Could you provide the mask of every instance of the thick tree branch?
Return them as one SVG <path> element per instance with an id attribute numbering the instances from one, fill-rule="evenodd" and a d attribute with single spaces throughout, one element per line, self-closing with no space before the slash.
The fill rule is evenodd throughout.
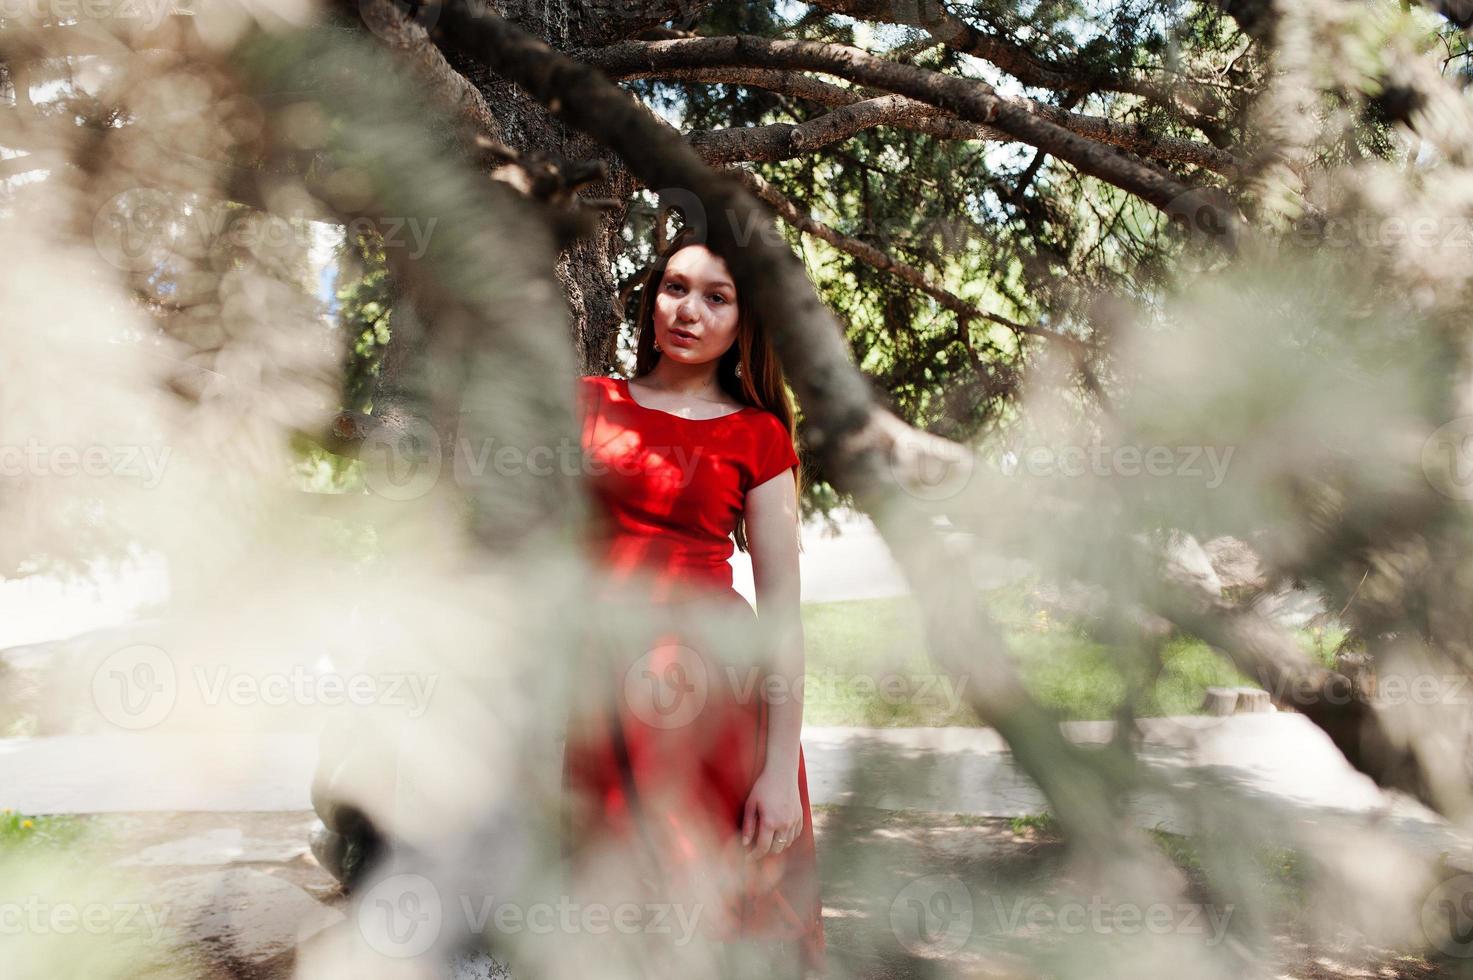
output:
<path id="1" fill-rule="evenodd" d="M 1059 157 L 1084 172 L 1114 184 L 1165 210 L 1192 188 L 1140 160 L 1113 150 L 1113 144 L 1132 149 L 1162 143 L 1142 127 L 1078 114 L 1026 100 L 1003 97 L 981 80 L 963 78 L 887 61 L 850 46 L 739 35 L 649 42 L 625 42 L 594 50 L 582 49 L 574 54 L 614 78 L 648 77 L 674 70 L 722 67 L 757 68 L 822 72 L 926 103 L 968 121 L 988 126 Z M 1165 143 L 1173 155 L 1193 157 L 1190 162 L 1236 173 L 1238 161 L 1216 147 L 1181 140 Z"/>
<path id="2" fill-rule="evenodd" d="M 777 124 L 693 132 L 686 137 L 709 163 L 720 164 L 739 162 L 775 162 L 815 151 L 844 140 L 864 130 L 881 126 L 893 126 L 930 131 L 947 138 L 1011 140 L 1008 134 L 956 120 L 939 119 L 934 108 L 897 94 L 850 103 L 802 124 Z"/>
<path id="3" fill-rule="evenodd" d="M 1355 688 L 1350 679 L 1310 660 L 1293 636 L 1250 608 L 1240 608 L 1177 583 L 1168 583 L 1155 603 L 1156 611 L 1188 633 L 1198 637 L 1227 656 L 1240 671 L 1255 680 L 1279 705 L 1300 712 L 1326 733 L 1353 767 L 1371 777 L 1378 785 L 1408 793 L 1437 811 L 1454 817 L 1462 801 L 1439 799 L 1422 767 L 1416 747 L 1394 738 L 1369 702 Z"/>
<path id="4" fill-rule="evenodd" d="M 778 93 L 824 105 L 841 106 L 889 93 L 873 89 L 845 87 L 804 74 L 771 69 L 736 66 L 722 66 L 689 68 L 609 70 L 601 65 L 596 65 L 610 78 L 621 81 L 651 78 L 711 84 L 740 85 Z"/>
<path id="5" fill-rule="evenodd" d="M 1424 0 L 1425 3 L 1458 27 L 1466 29 L 1473 25 L 1473 0 Z"/>
<path id="6" fill-rule="evenodd" d="M 1089 346 L 1082 341 L 1044 328 L 1025 324 L 981 309 L 932 282 L 920 270 L 868 244 L 841 233 L 803 213 L 793 202 L 759 175 L 742 167 L 726 169 L 791 225 L 882 271 L 893 275 L 929 296 L 965 319 L 985 319 L 1021 333 L 1040 337 L 1061 344 L 1081 355 Z M 792 144 L 797 141 L 805 153 L 809 148 L 801 135 L 795 140 L 795 132 L 811 134 L 807 139 L 837 139 L 829 114 L 802 126 L 776 125 L 691 134 L 689 141 L 707 164 L 715 166 L 757 159 L 783 159 L 793 155 Z M 889 97 L 915 106 L 915 101 L 893 96 L 854 104 L 850 107 L 862 110 Z M 656 116 L 657 124 L 672 133 L 678 132 Z"/>
<path id="7" fill-rule="evenodd" d="M 1106 143 L 1130 149 L 1152 159 L 1198 166 L 1233 177 L 1243 170 L 1243 162 L 1231 153 L 1211 145 L 1180 138 L 1159 136 L 1138 125 L 1113 121 L 1102 117 L 1071 113 L 1056 107 L 1034 104 L 1038 113 L 1068 128 Z M 849 106 L 886 97 L 872 88 L 851 89 L 792 72 L 727 66 L 711 68 L 675 69 L 613 73 L 620 79 L 653 78 L 676 81 L 749 86 L 831 106 Z M 895 104 L 907 107 L 892 120 L 876 125 L 892 125 L 944 139 L 1016 141 L 1016 137 L 992 127 L 964 121 L 932 105 L 902 96 L 890 96 L 904 101 Z M 732 161 L 757 157 L 731 157 Z"/>
<path id="8" fill-rule="evenodd" d="M 659 26 L 677 17 L 691 19 L 710 4 L 710 0 L 621 0 L 617 3 L 579 3 L 567 5 L 571 21 L 569 35 L 584 39 L 585 43 L 601 44 L 632 37 L 643 32 L 662 30 Z"/>
<path id="9" fill-rule="evenodd" d="M 1144 77 L 1047 62 L 1016 41 L 997 34 L 983 32 L 954 14 L 939 0 L 904 6 L 880 0 L 814 0 L 815 5 L 825 10 L 872 21 L 908 24 L 925 30 L 934 41 L 946 45 L 949 49 L 981 58 L 1030 86 L 1079 95 L 1105 91 L 1136 95 L 1184 115 L 1187 123 L 1198 128 L 1215 127 L 1214 116 L 1221 108 L 1219 96 L 1203 85 L 1163 85 Z"/>
<path id="10" fill-rule="evenodd" d="M 705 69 L 686 69 L 641 73 L 628 77 L 653 78 L 675 81 L 746 86 L 834 107 L 844 107 L 886 99 L 899 100 L 891 104 L 905 107 L 905 111 L 896 115 L 893 122 L 882 123 L 929 134 L 941 139 L 1015 141 L 1014 137 L 993 128 L 963 121 L 933 106 L 915 100 L 868 88 L 847 88 L 793 72 L 725 67 Z"/>
<path id="11" fill-rule="evenodd" d="M 845 235 L 807 215 L 777 189 L 759 175 L 742 168 L 732 168 L 732 172 L 760 199 L 769 204 L 780 217 L 795 228 L 820 239 L 882 272 L 890 274 L 931 297 L 963 319 L 981 319 L 996 323 L 1016 332 L 1043 338 L 1077 352 L 1087 351 L 1087 345 L 1081 340 L 1044 328 L 1022 323 L 982 309 L 929 280 L 921 270 L 893 257 L 869 244 Z"/>
<path id="12" fill-rule="evenodd" d="M 502 128 L 480 91 L 449 64 L 418 21 L 401 16 L 393 0 L 361 0 L 358 9 L 364 21 L 409 68 L 412 76 L 460 124 L 462 142 L 469 145 L 477 134 L 499 143 L 503 140 Z"/>
<path id="13" fill-rule="evenodd" d="M 1190 164 L 1232 177 L 1240 173 L 1244 165 L 1236 156 L 1215 146 L 1179 138 L 1158 136 L 1144 127 L 1030 102 L 1029 110 L 1082 135 L 1159 160 Z M 729 66 L 725 67 L 672 69 L 612 73 L 621 79 L 654 78 L 692 82 L 745 85 L 833 106 L 846 106 L 876 99 L 876 89 L 866 87 L 857 91 L 791 72 Z M 935 106 L 908 98 L 901 104 L 913 107 L 888 124 L 947 139 L 975 139 L 1014 141 L 1018 138 L 993 127 L 963 121 Z"/>

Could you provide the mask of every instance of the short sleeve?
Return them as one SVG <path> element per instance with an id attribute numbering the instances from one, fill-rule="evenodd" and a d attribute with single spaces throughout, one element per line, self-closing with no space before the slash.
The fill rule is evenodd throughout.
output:
<path id="1" fill-rule="evenodd" d="M 790 468 L 799 465 L 799 458 L 786 427 L 776 415 L 768 412 L 760 415 L 759 436 L 755 441 L 755 458 L 753 464 L 753 477 L 751 486 L 759 486 Z"/>
<path id="2" fill-rule="evenodd" d="M 601 383 L 600 376 L 594 375 L 585 375 L 578 378 L 575 394 L 575 407 L 580 421 L 586 423 L 589 413 L 593 411 L 598 402 L 601 392 Z"/>

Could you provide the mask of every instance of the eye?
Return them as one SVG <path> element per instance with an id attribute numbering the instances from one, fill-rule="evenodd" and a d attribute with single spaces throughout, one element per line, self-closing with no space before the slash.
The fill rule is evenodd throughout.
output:
<path id="1" fill-rule="evenodd" d="M 666 284 L 668 289 L 685 288 L 680 284 L 675 282 L 671 282 Z"/>
<path id="2" fill-rule="evenodd" d="M 715 300 L 719 300 L 723 305 L 726 301 L 725 298 L 720 294 L 711 294 L 711 298 Z"/>

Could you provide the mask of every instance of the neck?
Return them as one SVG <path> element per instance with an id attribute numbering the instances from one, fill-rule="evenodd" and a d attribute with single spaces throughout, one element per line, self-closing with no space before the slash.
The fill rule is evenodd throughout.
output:
<path id="1" fill-rule="evenodd" d="M 717 361 L 693 365 L 684 364 L 662 355 L 645 378 L 652 386 L 664 390 L 709 399 L 721 393 L 716 374 Z"/>

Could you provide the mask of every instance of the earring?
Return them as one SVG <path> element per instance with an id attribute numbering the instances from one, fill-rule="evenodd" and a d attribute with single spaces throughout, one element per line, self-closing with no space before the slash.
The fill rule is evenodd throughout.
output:
<path id="1" fill-rule="evenodd" d="M 653 341 L 653 349 L 657 352 L 661 351 L 660 345 L 659 345 L 658 341 Z"/>
<path id="2" fill-rule="evenodd" d="M 741 377 L 743 372 L 742 371 L 742 366 L 740 361 L 738 361 L 734 369 L 734 375 L 737 377 Z"/>

